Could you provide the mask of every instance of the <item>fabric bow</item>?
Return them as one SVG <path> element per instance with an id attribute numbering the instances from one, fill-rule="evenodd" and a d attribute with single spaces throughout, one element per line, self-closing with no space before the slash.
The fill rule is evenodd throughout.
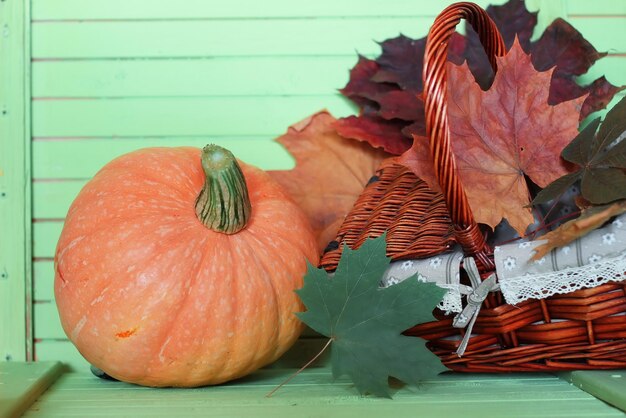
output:
<path id="1" fill-rule="evenodd" d="M 499 286 L 497 282 L 497 277 L 495 273 L 491 274 L 487 279 L 481 282 L 480 274 L 477 266 L 473 258 L 468 257 L 463 260 L 463 265 L 469 277 L 472 287 L 471 291 L 467 295 L 467 304 L 463 310 L 454 317 L 453 324 L 454 328 L 466 328 L 465 334 L 456 352 L 459 357 L 463 355 L 466 349 L 475 323 L 481 308 L 483 302 L 490 292 L 499 290 Z"/>

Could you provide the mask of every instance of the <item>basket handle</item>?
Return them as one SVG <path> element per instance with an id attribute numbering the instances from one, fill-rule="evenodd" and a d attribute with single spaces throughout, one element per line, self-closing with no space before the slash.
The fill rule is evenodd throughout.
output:
<path id="1" fill-rule="evenodd" d="M 485 11 L 475 3 L 462 2 L 453 4 L 440 13 L 431 28 L 427 37 L 423 71 L 424 98 L 427 136 L 429 137 L 431 154 L 433 159 L 437 178 L 444 195 L 450 216 L 456 232 L 456 238 L 468 256 L 485 251 L 486 242 L 475 220 L 463 188 L 457 175 L 457 167 L 450 143 L 450 134 L 447 110 L 447 76 L 446 71 L 448 43 L 457 25 L 462 18 L 466 19 L 476 31 L 487 54 L 491 65 L 496 71 L 496 57 L 504 55 L 506 48 L 497 27 Z"/>

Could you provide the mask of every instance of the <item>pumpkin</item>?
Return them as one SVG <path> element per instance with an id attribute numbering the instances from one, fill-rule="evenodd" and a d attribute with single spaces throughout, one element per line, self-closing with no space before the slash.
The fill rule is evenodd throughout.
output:
<path id="1" fill-rule="evenodd" d="M 237 161 L 228 150 L 215 146 L 207 146 L 202 150 L 190 147 L 142 149 L 122 156 L 107 164 L 86 184 L 70 207 L 55 253 L 55 295 L 62 326 L 68 337 L 90 363 L 116 379 L 143 385 L 188 387 L 220 383 L 243 376 L 275 360 L 293 344 L 303 327 L 294 313 L 303 310 L 294 290 L 301 287 L 307 260 L 315 264 L 319 256 L 312 230 L 304 214 L 279 186 L 264 171 Z"/>

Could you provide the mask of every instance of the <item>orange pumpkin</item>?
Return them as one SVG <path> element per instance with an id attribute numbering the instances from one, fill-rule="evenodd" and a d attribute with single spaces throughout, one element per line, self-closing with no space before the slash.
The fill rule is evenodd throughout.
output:
<path id="1" fill-rule="evenodd" d="M 293 344 L 302 328 L 294 313 L 303 308 L 293 290 L 301 287 L 307 259 L 315 264 L 318 257 L 315 240 L 305 215 L 277 184 L 263 171 L 236 161 L 228 151 L 216 146 L 208 146 L 202 151 L 196 148 L 149 148 L 130 153 L 111 161 L 84 187 L 71 206 L 55 254 L 55 294 L 62 325 L 68 337 L 89 362 L 119 380 L 150 386 L 195 386 L 219 383 L 245 375 L 275 360 Z"/>

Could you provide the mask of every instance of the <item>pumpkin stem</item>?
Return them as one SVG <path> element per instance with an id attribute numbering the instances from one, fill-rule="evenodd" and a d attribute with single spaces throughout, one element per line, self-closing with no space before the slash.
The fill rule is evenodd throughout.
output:
<path id="1" fill-rule="evenodd" d="M 204 147 L 202 151 L 201 162 L 206 177 L 206 181 L 195 202 L 195 208 L 198 219 L 209 229 L 227 234 L 234 234 L 245 228 L 251 213 L 251 207 L 245 178 L 237 161 L 231 152 L 217 145 L 211 144 Z"/>

